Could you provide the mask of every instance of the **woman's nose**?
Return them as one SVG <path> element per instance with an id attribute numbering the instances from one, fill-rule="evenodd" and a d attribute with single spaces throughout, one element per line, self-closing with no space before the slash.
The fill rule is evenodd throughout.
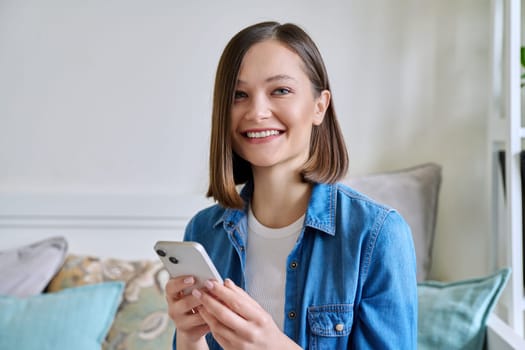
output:
<path id="1" fill-rule="evenodd" d="M 246 114 L 247 119 L 256 120 L 260 120 L 269 118 L 272 114 L 269 101 L 265 96 L 255 96 L 251 101 L 247 115 Z"/>

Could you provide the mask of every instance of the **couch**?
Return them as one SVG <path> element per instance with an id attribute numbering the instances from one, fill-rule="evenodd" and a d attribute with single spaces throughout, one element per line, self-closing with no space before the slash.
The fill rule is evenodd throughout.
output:
<path id="1" fill-rule="evenodd" d="M 0 252 L 0 349 L 108 349 L 170 349 L 174 327 L 167 314 L 163 289 L 168 277 L 159 260 L 125 260 L 79 255 L 69 251 L 65 237 L 51 237 L 45 240 Z M 398 171 L 345 179 L 347 184 L 376 200 L 397 209 L 405 218 L 411 227 L 416 250 L 419 305 L 418 332 L 419 349 L 481 349 L 485 341 L 485 332 L 487 319 L 497 301 L 510 273 L 508 269 L 499 270 L 488 276 L 446 283 L 428 280 L 432 259 L 432 245 L 434 238 L 438 199 L 441 182 L 441 166 L 429 163 Z"/>

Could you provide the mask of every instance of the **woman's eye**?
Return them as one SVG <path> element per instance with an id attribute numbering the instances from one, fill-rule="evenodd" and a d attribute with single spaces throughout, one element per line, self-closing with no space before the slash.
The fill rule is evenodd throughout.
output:
<path id="1" fill-rule="evenodd" d="M 234 95 L 234 99 L 237 100 L 247 97 L 247 94 L 241 91 L 235 91 Z"/>
<path id="2" fill-rule="evenodd" d="M 274 90 L 273 94 L 276 95 L 286 95 L 290 93 L 291 91 L 290 89 L 286 88 L 277 88 L 279 89 Z"/>

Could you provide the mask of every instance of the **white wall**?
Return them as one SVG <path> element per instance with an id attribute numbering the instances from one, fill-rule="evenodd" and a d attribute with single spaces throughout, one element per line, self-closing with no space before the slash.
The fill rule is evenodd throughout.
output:
<path id="1" fill-rule="evenodd" d="M 85 1 L 47 0 L 0 0 L 0 213 L 5 213 L 0 230 L 0 246 L 9 246 L 53 228 L 67 229 L 77 240 L 72 249 L 88 251 L 108 232 L 108 226 L 94 224 L 88 231 L 83 218 L 94 211 L 97 222 L 104 221 L 113 209 L 124 222 L 113 231 L 125 237 L 136 216 L 153 218 L 152 230 L 134 229 L 129 236 L 162 230 L 164 237 L 174 226 L 162 226 L 163 219 L 176 217 L 177 213 L 155 213 L 165 198 L 201 197 L 206 188 L 212 84 L 219 54 L 229 38 L 246 25 L 269 19 L 299 23 L 310 33 L 322 51 L 331 78 L 334 100 L 350 151 L 352 175 L 396 169 L 432 160 L 444 166 L 433 272 L 434 278 L 455 279 L 483 274 L 489 269 L 486 131 L 489 85 L 490 1 L 471 0 L 271 1 L 248 3 L 244 1 L 103 0 Z M 57 209 L 46 211 L 47 229 L 39 231 L 39 215 L 47 204 Z M 64 214 L 64 208 L 72 208 L 83 225 L 71 224 L 72 216 Z M 82 204 L 86 198 L 97 198 L 87 210 Z M 128 242 L 128 249 L 141 249 Z M 34 226 L 22 224 L 29 218 Z M 93 231 L 103 236 L 92 239 Z M 108 196 L 119 200 L 107 203 Z"/>

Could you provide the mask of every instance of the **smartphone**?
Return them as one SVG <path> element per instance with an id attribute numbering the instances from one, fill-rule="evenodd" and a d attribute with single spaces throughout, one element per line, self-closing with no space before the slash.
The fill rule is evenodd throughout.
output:
<path id="1" fill-rule="evenodd" d="M 176 277 L 184 275 L 192 275 L 195 279 L 195 284 L 184 290 L 184 294 L 189 294 L 193 288 L 200 288 L 204 287 L 204 282 L 210 279 L 214 279 L 222 284 L 223 280 L 212 262 L 203 246 L 199 242 L 181 241 L 158 241 L 154 246 L 154 250 L 168 271 L 171 277 Z"/>

